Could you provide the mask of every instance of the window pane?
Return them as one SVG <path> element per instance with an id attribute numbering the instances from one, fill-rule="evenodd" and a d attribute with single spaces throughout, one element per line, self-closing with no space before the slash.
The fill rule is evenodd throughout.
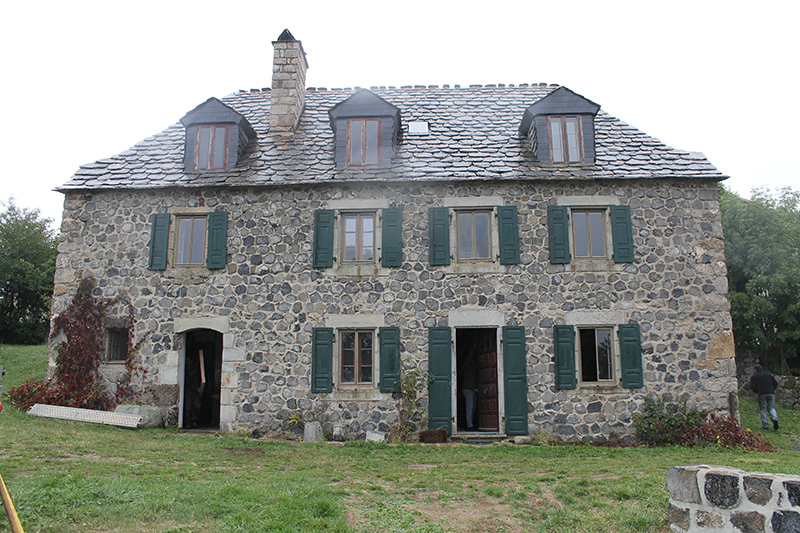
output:
<path id="1" fill-rule="evenodd" d="M 203 260 L 205 240 L 205 230 L 206 222 L 205 218 L 192 218 L 193 224 L 191 251 L 191 257 L 190 264 L 202 264 Z"/>
<path id="2" fill-rule="evenodd" d="M 483 212 L 474 214 L 475 224 L 475 236 L 476 258 L 479 259 L 486 259 L 490 258 L 490 248 L 489 213 Z"/>
<path id="3" fill-rule="evenodd" d="M 566 130 L 569 161 L 572 162 L 579 162 L 580 158 L 578 128 L 578 121 L 577 117 L 566 117 Z"/>
<path id="4" fill-rule="evenodd" d="M 366 159 L 365 163 L 370 164 L 374 164 L 378 163 L 378 128 L 379 122 L 375 120 L 366 121 L 367 128 L 366 145 Z"/>
<path id="5" fill-rule="evenodd" d="M 361 371 L 360 383 L 371 383 L 372 381 L 372 367 L 368 367 L 362 366 Z"/>
<path id="6" fill-rule="evenodd" d="M 363 332 L 359 334 L 360 356 L 360 382 L 372 382 L 372 339 L 373 337 L 371 332 Z"/>
<path id="7" fill-rule="evenodd" d="M 224 168 L 224 158 L 226 146 L 226 127 L 216 127 L 215 130 L 213 146 L 213 164 L 210 168 L 219 169 Z"/>
<path id="8" fill-rule="evenodd" d="M 587 221 L 587 213 L 580 211 L 572 211 L 574 243 L 574 252 L 576 257 L 589 257 L 589 245 Z"/>
<path id="9" fill-rule="evenodd" d="M 362 134 L 363 122 L 359 121 L 350 121 L 350 163 L 353 164 L 359 165 L 363 163 L 362 158 Z"/>
<path id="10" fill-rule="evenodd" d="M 355 383 L 355 332 L 341 332 L 341 338 L 342 348 L 341 352 L 342 362 L 342 383 Z"/>
<path id="11" fill-rule="evenodd" d="M 597 332 L 597 349 L 598 371 L 598 379 L 603 380 L 608 380 L 612 379 L 612 371 L 611 366 L 612 362 L 611 355 L 611 331 L 607 329 L 599 329 Z"/>
<path id="12" fill-rule="evenodd" d="M 364 215 L 361 217 L 362 225 L 362 247 L 361 260 L 368 261 L 373 260 L 374 240 L 374 219 L 372 215 Z"/>
<path id="13" fill-rule="evenodd" d="M 459 245 L 458 254 L 460 259 L 474 259 L 473 241 L 472 213 L 458 213 L 457 219 L 458 221 L 458 233 Z"/>
<path id="14" fill-rule="evenodd" d="M 354 378 L 354 369 L 353 365 L 348 367 L 343 367 L 342 372 L 342 383 L 354 383 L 355 379 Z"/>
<path id="15" fill-rule="evenodd" d="M 176 264 L 187 264 L 189 263 L 191 244 L 191 219 L 187 218 L 181 218 L 178 222 L 178 234 L 176 250 Z"/>
<path id="16" fill-rule="evenodd" d="M 595 333 L 595 329 L 579 329 L 580 341 L 581 373 L 582 382 L 593 382 L 598 380 L 597 375 L 597 351 Z"/>
<path id="17" fill-rule="evenodd" d="M 599 212 L 589 212 L 589 224 L 591 240 L 591 256 L 596 257 L 601 257 L 605 256 L 604 228 L 603 213 Z"/>
<path id="18" fill-rule="evenodd" d="M 552 151 L 552 159 L 553 163 L 559 163 L 564 162 L 563 149 L 563 144 L 561 130 L 561 120 L 558 118 L 551 118 L 550 121 L 551 145 Z"/>
<path id="19" fill-rule="evenodd" d="M 352 351 L 355 347 L 355 333 L 351 332 L 342 332 L 342 346 L 343 350 L 350 350 Z"/>
<path id="20" fill-rule="evenodd" d="M 344 238 L 344 261 L 356 261 L 357 241 L 357 229 L 358 217 L 354 215 L 344 216 L 344 225 L 345 229 Z"/>
<path id="21" fill-rule="evenodd" d="M 211 128 L 207 127 L 198 127 L 198 140 L 196 150 L 197 150 L 196 159 L 197 162 L 196 169 L 208 169 L 211 138 Z"/>

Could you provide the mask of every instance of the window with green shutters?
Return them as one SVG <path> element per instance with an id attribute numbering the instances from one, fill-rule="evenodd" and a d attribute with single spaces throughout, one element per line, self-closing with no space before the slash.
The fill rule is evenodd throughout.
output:
<path id="1" fill-rule="evenodd" d="M 461 208 L 435 207 L 429 208 L 429 261 L 432 266 L 449 266 L 453 259 L 458 263 L 479 263 L 520 264 L 520 247 L 518 214 L 516 206 L 499 206 L 495 208 L 489 207 Z M 451 231 L 455 240 L 451 250 Z"/>
<path id="2" fill-rule="evenodd" d="M 165 212 L 151 216 L 151 236 L 149 252 L 149 269 L 154 270 L 165 270 L 171 260 L 173 266 L 205 266 L 210 269 L 225 268 L 227 257 L 227 212 L 213 212 L 203 215 L 175 215 L 176 220 L 173 239 L 174 251 L 170 253 L 171 216 Z"/>
<path id="3" fill-rule="evenodd" d="M 567 264 L 574 260 L 593 260 L 612 257 L 615 263 L 625 263 L 634 262 L 635 255 L 630 208 L 626 205 L 621 206 L 593 207 L 548 206 L 548 223 L 550 262 L 554 264 Z M 612 245 L 610 250 L 606 243 L 609 232 Z"/>
<path id="4" fill-rule="evenodd" d="M 581 384 L 590 385 L 617 384 L 627 388 L 643 387 L 643 366 L 641 340 L 639 325 L 634 323 L 617 326 L 619 357 L 616 357 L 617 346 L 613 342 L 613 326 L 589 327 L 566 325 L 554 326 L 555 361 L 556 365 L 556 389 L 575 389 L 578 385 L 578 375 Z M 620 364 L 619 375 L 616 371 L 616 364 Z"/>
<path id="5" fill-rule="evenodd" d="M 315 268 L 333 268 L 335 264 L 341 266 L 378 265 L 387 268 L 402 266 L 402 208 L 385 208 L 381 210 L 349 210 L 319 209 L 314 212 L 314 229 L 312 263 Z"/>

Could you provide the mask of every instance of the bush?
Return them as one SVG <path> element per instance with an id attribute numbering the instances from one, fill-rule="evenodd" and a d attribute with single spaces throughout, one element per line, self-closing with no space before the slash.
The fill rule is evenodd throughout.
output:
<path id="1" fill-rule="evenodd" d="M 633 419 L 636 429 L 636 438 L 640 443 L 652 446 L 663 446 L 679 444 L 690 429 L 703 423 L 709 415 L 706 411 L 690 407 L 686 403 L 682 398 L 676 402 L 668 403 L 664 397 L 648 396 L 645 400 L 642 411 L 633 415 Z"/>
<path id="2" fill-rule="evenodd" d="M 707 444 L 731 448 L 738 448 L 751 451 L 774 451 L 767 442 L 749 429 L 743 427 L 734 419 L 729 416 L 722 416 L 713 413 L 709 415 L 708 420 L 690 429 L 679 443 L 686 446 L 693 446 Z"/>

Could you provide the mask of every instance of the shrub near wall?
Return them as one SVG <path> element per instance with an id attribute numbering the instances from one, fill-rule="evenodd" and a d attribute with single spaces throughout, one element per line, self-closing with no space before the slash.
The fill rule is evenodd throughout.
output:
<path id="1" fill-rule="evenodd" d="M 689 465 L 670 468 L 667 475 L 667 483 L 670 494 L 669 509 L 670 529 L 680 533 L 748 532 L 773 533 L 794 533 L 800 531 L 800 477 L 744 471 L 723 466 Z"/>

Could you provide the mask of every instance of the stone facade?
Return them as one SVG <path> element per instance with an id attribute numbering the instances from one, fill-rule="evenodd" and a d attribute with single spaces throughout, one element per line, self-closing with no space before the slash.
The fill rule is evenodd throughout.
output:
<path id="1" fill-rule="evenodd" d="M 125 292 L 136 309 L 135 333 L 151 335 L 140 352 L 150 388 L 174 390 L 180 384 L 187 333 L 203 329 L 222 335 L 218 425 L 227 432 L 250 427 L 269 434 L 290 430 L 289 416 L 314 414 L 327 430 L 344 423 L 348 439 L 362 437 L 369 430 L 386 431 L 397 421 L 396 395 L 372 388 L 311 393 L 312 331 L 314 327 L 351 325 L 399 327 L 404 367 L 428 370 L 428 327 L 512 325 L 525 327 L 529 433 L 545 430 L 564 440 L 585 440 L 632 435 L 632 417 L 648 394 L 670 394 L 703 408 L 727 412 L 729 392 L 737 390 L 721 224 L 715 182 L 661 179 L 596 182 L 439 182 L 187 189 L 66 191 L 53 309 L 54 315 L 65 309 L 82 276 L 96 277 L 98 294 L 109 298 Z M 312 268 L 314 210 L 338 205 L 383 205 L 402 208 L 403 263 L 399 268 L 354 271 Z M 521 262 L 515 265 L 429 265 L 428 208 L 492 198 L 518 208 Z M 555 388 L 554 326 L 561 324 L 618 324 L 630 322 L 641 325 L 644 388 L 628 388 L 581 383 L 574 391 Z M 632 263 L 551 264 L 548 259 L 547 206 L 599 198 L 630 207 L 637 259 Z M 183 213 L 228 212 L 227 265 L 221 270 L 191 267 L 148 270 L 149 217 L 156 212 Z"/>
<path id="2" fill-rule="evenodd" d="M 749 472 L 722 466 L 690 465 L 669 468 L 667 482 L 670 494 L 669 511 L 670 529 L 682 533 L 715 532 L 740 532 L 787 533 L 799 531 L 800 525 L 800 477 L 787 475 Z"/>

